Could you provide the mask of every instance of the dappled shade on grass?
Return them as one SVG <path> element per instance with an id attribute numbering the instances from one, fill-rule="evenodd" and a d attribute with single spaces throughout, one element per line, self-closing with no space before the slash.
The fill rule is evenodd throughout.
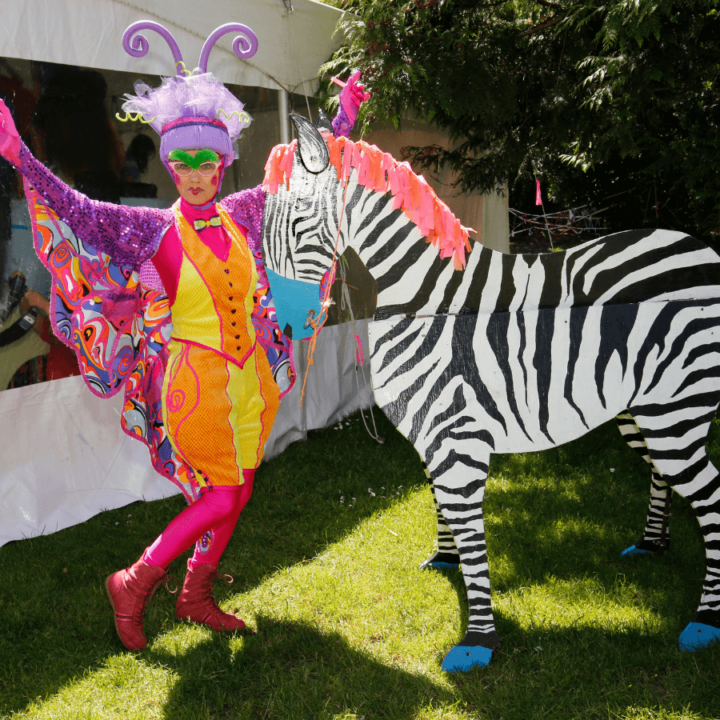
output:
<path id="1" fill-rule="evenodd" d="M 237 611 L 250 623 L 248 632 L 225 636 L 174 619 L 174 597 L 159 591 L 145 618 L 150 648 L 137 656 L 121 650 L 101 583 L 108 573 L 129 563 L 182 507 L 182 498 L 130 505 L 56 534 L 7 545 L 0 552 L 0 716 L 71 718 L 360 718 L 472 718 L 585 717 L 712 718 L 720 715 L 716 681 L 720 673 L 720 646 L 695 654 L 677 652 L 677 637 L 697 605 L 704 565 L 701 538 L 692 512 L 682 500 L 674 502 L 671 552 L 659 558 L 620 558 L 620 551 L 638 539 L 644 523 L 650 482 L 645 463 L 627 448 L 612 423 L 579 441 L 544 453 L 493 457 L 485 505 L 494 609 L 502 644 L 488 668 L 453 677 L 440 672 L 441 658 L 463 634 L 468 610 L 461 573 L 416 570 L 433 549 L 434 533 L 432 502 L 416 452 L 383 418 L 378 420 L 386 445 L 374 444 L 355 417 L 340 429 L 319 431 L 259 469 L 254 493 L 220 567 L 236 576 L 233 585 L 215 584 L 220 605 Z M 177 560 L 169 571 L 181 578 L 184 559 Z M 717 431 L 711 434 L 710 453 L 717 460 Z"/>

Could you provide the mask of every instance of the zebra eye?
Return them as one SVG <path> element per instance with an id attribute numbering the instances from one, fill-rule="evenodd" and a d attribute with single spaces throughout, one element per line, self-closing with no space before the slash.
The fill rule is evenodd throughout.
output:
<path id="1" fill-rule="evenodd" d="M 305 197 L 297 197 L 294 208 L 295 212 L 305 214 L 312 211 L 313 205 L 314 203 L 312 195 L 309 195 Z"/>

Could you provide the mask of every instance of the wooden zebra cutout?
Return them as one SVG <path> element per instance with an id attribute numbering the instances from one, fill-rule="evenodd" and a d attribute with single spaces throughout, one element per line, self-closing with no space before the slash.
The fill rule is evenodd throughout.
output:
<path id="1" fill-rule="evenodd" d="M 300 136 L 298 146 L 278 146 L 268 164 L 262 246 L 268 269 L 301 285 L 316 284 L 344 249 L 352 246 L 378 284 L 377 312 L 369 330 L 372 375 L 376 401 L 398 429 L 411 441 L 428 467 L 442 519 L 452 533 L 442 549 L 458 552 L 467 589 L 469 617 L 466 635 L 445 657 L 442 668 L 452 671 L 488 664 L 498 641 L 491 610 L 490 584 L 483 518 L 483 499 L 490 454 L 544 450 L 575 439 L 617 415 L 622 433 L 651 461 L 659 502 L 670 487 L 690 499 L 705 539 L 707 568 L 699 610 L 680 636 L 681 650 L 694 650 L 720 640 L 720 476 L 705 453 L 706 433 L 720 401 L 720 258 L 701 242 L 677 232 L 632 231 L 601 238 L 560 254 L 507 256 L 468 241 L 414 175 L 369 145 L 321 136 L 306 119 L 293 117 Z M 664 525 L 667 508 L 652 507 L 645 540 Z M 449 250 L 444 235 L 452 236 Z"/>

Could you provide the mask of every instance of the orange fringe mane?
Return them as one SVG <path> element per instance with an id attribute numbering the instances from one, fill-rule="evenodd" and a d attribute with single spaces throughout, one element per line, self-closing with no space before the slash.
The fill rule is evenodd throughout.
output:
<path id="1" fill-rule="evenodd" d="M 390 192 L 393 197 L 393 209 L 400 209 L 409 220 L 415 224 L 428 243 L 432 243 L 442 259 L 452 257 L 455 270 L 463 270 L 466 264 L 465 252 L 471 251 L 468 233 L 474 231 L 464 227 L 428 184 L 424 177 L 416 175 L 408 162 L 399 163 L 389 154 L 363 141 L 354 142 L 344 137 L 335 138 L 329 133 L 322 133 L 329 149 L 330 161 L 342 186 L 346 186 L 352 170 L 356 170 L 358 183 L 366 188 L 382 193 Z M 262 187 L 267 192 L 276 194 L 279 186 L 284 184 L 289 191 L 294 154 L 297 147 L 297 139 L 288 145 L 281 145 L 274 147 L 265 166 L 265 177 Z"/>

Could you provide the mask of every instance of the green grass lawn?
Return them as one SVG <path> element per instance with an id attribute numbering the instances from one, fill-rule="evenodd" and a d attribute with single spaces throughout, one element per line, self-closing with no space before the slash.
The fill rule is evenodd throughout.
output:
<path id="1" fill-rule="evenodd" d="M 381 417 L 377 425 L 388 441 L 382 446 L 369 439 L 356 415 L 341 428 L 316 432 L 258 470 L 254 497 L 244 511 L 221 567 L 235 576 L 234 585 L 215 584 L 221 605 L 239 611 L 250 625 L 246 632 L 224 636 L 174 619 L 174 598 L 161 590 L 149 606 L 145 625 L 150 647 L 140 654 L 127 653 L 118 641 L 102 583 L 106 575 L 133 562 L 185 503 L 181 496 L 106 512 L 79 526 L 48 536 L 0 547 L 0 717 L 69 719 L 94 718 L 483 718 L 720 718 L 720 645 L 695 654 L 677 651 L 678 636 L 699 603 L 705 557 L 697 523 L 687 503 L 676 497 L 671 525 L 672 551 L 665 556 L 621 559 L 620 552 L 639 538 L 645 519 L 650 479 L 645 463 L 626 447 L 612 423 L 574 443 L 545 453 L 493 457 L 485 507 L 495 616 L 502 643 L 488 668 L 451 676 L 440 671 L 442 657 L 463 635 L 468 611 L 461 573 L 416 570 L 433 549 L 435 528 L 431 497 L 415 450 Z M 714 428 L 708 448 L 720 466 L 720 427 Z M 170 569 L 180 580 L 183 575 L 184 557 Z"/>

